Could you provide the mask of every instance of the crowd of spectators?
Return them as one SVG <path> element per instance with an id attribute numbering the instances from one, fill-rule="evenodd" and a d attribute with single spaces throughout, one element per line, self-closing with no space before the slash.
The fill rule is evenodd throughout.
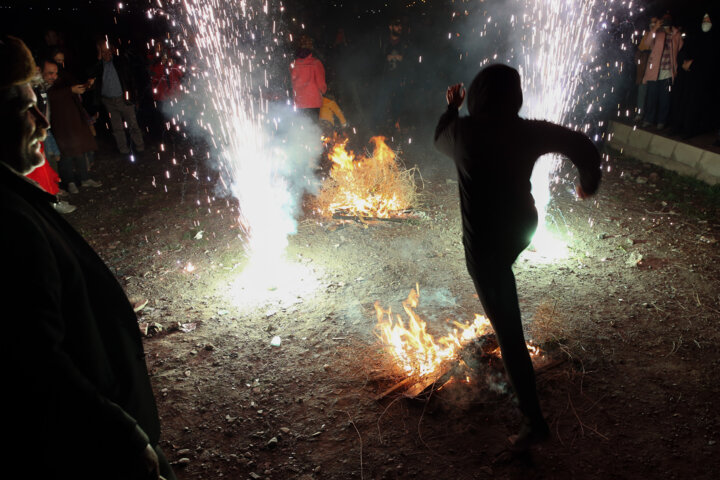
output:
<path id="1" fill-rule="evenodd" d="M 327 137 L 337 133 L 347 137 L 350 125 L 362 143 L 371 135 L 422 140 L 431 138 L 433 118 L 442 108 L 442 92 L 446 85 L 465 79 L 494 51 L 503 51 L 502 39 L 485 37 L 472 51 L 467 44 L 453 39 L 472 26 L 472 11 L 459 17 L 448 15 L 447 7 L 428 7 L 425 13 L 414 15 L 398 10 L 360 17 L 357 10 L 346 16 L 299 7 L 289 24 L 291 57 L 283 57 L 278 68 L 284 72 L 275 76 L 275 98 L 284 101 L 288 95 L 296 110 L 318 122 Z M 50 29 L 37 38 L 28 38 L 42 79 L 35 91 L 52 124 L 43 147 L 48 164 L 35 172 L 47 190 L 56 191 L 67 200 L 56 205 L 58 210 L 67 214 L 76 208 L 67 201 L 83 189 L 103 187 L 93 168 L 99 143 L 96 136 L 104 133 L 119 154 L 142 158 L 147 142 L 165 141 L 171 124 L 163 113 L 180 94 L 187 67 L 163 40 L 141 45 L 99 33 L 82 47 L 65 42 L 65 33 Z M 720 102 L 720 32 L 709 12 L 690 20 L 676 20 L 668 13 L 658 13 L 644 25 L 635 25 L 641 34 L 637 36 L 635 59 L 635 88 L 625 98 L 632 103 L 634 120 L 641 128 L 652 129 L 664 135 L 688 139 L 713 131 L 712 141 L 720 146 L 720 117 L 714 114 Z M 455 32 L 442 42 L 438 32 Z M 93 57 L 79 52 L 81 47 Z"/>
<path id="2" fill-rule="evenodd" d="M 103 187 L 103 183 L 92 176 L 98 144 L 96 137 L 99 131 L 111 134 L 118 153 L 122 155 L 132 155 L 134 159 L 141 157 L 145 150 L 145 137 L 162 138 L 164 130 L 168 128 L 161 114 L 163 104 L 175 97 L 179 92 L 183 71 L 169 56 L 162 43 L 156 44 L 144 59 L 107 36 L 98 34 L 94 43 L 86 46 L 85 50 L 93 49 L 95 55 L 91 61 L 80 62 L 81 53 L 65 44 L 65 33 L 50 29 L 36 42 L 30 41 L 38 71 L 34 89 L 40 108 L 51 124 L 42 147 L 47 162 L 28 175 L 45 190 L 63 199 L 54 205 L 57 211 L 66 214 L 77 210 L 68 200 L 83 189 Z M 144 97 L 146 108 L 139 108 Z"/>
<path id="3" fill-rule="evenodd" d="M 713 20 L 708 12 L 692 20 L 696 23 L 682 25 L 675 21 L 669 12 L 661 16 L 652 17 L 638 44 L 635 56 L 636 72 L 636 82 L 635 122 L 642 127 L 656 130 L 665 135 L 675 136 L 685 140 L 712 132 L 717 133 L 711 142 L 720 147 L 720 119 L 714 114 L 720 104 L 720 84 L 717 80 L 720 73 L 720 29 L 713 27 Z"/>

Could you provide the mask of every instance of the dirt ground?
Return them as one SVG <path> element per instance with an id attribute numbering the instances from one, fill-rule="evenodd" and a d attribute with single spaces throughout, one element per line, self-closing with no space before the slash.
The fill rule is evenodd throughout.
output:
<path id="1" fill-rule="evenodd" d="M 340 222 L 303 214 L 287 252 L 288 262 L 303 268 L 301 293 L 278 290 L 232 293 L 231 287 L 246 264 L 232 200 L 214 199 L 212 173 L 199 168 L 198 180 L 191 175 L 195 165 L 171 165 L 169 156 L 149 154 L 134 163 L 111 153 L 100 153 L 93 173 L 106 187 L 72 197 L 79 210 L 67 216 L 108 263 L 132 299 L 150 300 L 139 316 L 163 427 L 162 446 L 181 479 L 428 479 L 453 478 L 716 479 L 720 461 L 719 371 L 720 367 L 720 192 L 654 167 L 610 155 L 600 194 L 591 201 L 575 201 L 567 182 L 558 186 L 550 211 L 557 231 L 569 241 L 567 257 L 547 262 L 535 252 L 524 252 L 515 267 L 526 332 L 555 364 L 538 372 L 539 397 L 552 429 L 552 439 L 524 457 L 507 456 L 508 436 L 516 432 L 520 418 L 502 377 L 501 362 L 479 363 L 469 382 L 456 382 L 421 399 L 407 399 L 397 392 L 377 401 L 376 396 L 400 380 L 375 334 L 375 301 L 401 312 L 400 304 L 417 282 L 421 288 L 418 312 L 436 335 L 447 331 L 446 319 L 470 320 L 482 310 L 464 266 L 455 176 L 450 163 L 434 152 L 417 147 L 403 153 L 407 165 L 420 165 L 422 202 L 411 219 L 401 222 Z"/>

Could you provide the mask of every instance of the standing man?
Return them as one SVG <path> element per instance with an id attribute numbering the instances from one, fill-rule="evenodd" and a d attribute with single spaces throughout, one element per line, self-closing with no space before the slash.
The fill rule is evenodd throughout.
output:
<path id="1" fill-rule="evenodd" d="M 636 77 L 637 94 L 634 123 L 639 123 L 643 119 L 645 112 L 645 102 L 647 94 L 647 85 L 644 81 L 644 77 L 650 54 L 650 44 L 649 39 L 654 33 L 657 24 L 660 20 L 656 17 L 651 17 L 648 30 L 644 34 L 639 44 L 635 55 Z"/>
<path id="2" fill-rule="evenodd" d="M 643 38 L 639 48 L 644 49 L 650 48 L 650 54 L 643 81 L 647 86 L 647 93 L 644 120 L 641 127 L 645 128 L 655 125 L 660 131 L 666 127 L 670 111 L 671 88 L 676 78 L 678 65 L 677 64 L 678 53 L 684 43 L 680 31 L 672 25 L 672 17 L 667 13 L 660 22 L 656 22 L 655 26 L 651 28 L 651 34 Z"/>
<path id="3" fill-rule="evenodd" d="M 44 60 L 42 67 L 41 74 L 48 93 L 49 106 L 54 123 L 53 136 L 58 145 L 61 156 L 58 165 L 58 173 L 68 192 L 74 194 L 79 193 L 78 183 L 82 188 L 98 188 L 102 186 L 101 182 L 89 178 L 88 165 L 92 160 L 97 149 L 97 144 L 92 133 L 88 115 L 82 106 L 81 95 L 87 90 L 88 84 L 76 84 L 68 74 L 58 78 L 58 66 L 53 60 Z"/>
<path id="4" fill-rule="evenodd" d="M 458 171 L 464 247 L 467 268 L 474 282 L 479 298 L 495 332 L 501 351 L 506 373 L 515 392 L 524 418 L 519 434 L 510 438 L 513 449 L 522 450 L 549 437 L 550 432 L 541 410 L 536 390 L 535 375 L 524 337 L 515 279 L 512 266 L 518 256 L 529 244 L 537 226 L 538 216 L 531 190 L 531 174 L 536 160 L 546 153 L 559 153 L 568 157 L 579 170 L 580 183 L 577 187 L 578 196 L 584 198 L 597 190 L 601 176 L 599 153 L 591 141 L 583 134 L 549 122 L 523 119 L 518 114 L 523 102 L 520 77 L 516 69 L 499 64 L 484 68 L 474 79 L 468 93 L 468 117 L 459 117 L 458 112 L 466 93 L 460 84 L 449 87 L 446 94 L 448 109 L 440 118 L 435 131 L 435 147 L 454 160 Z"/>
<path id="5" fill-rule="evenodd" d="M 129 63 L 125 57 L 117 55 L 118 49 L 107 39 L 100 39 L 96 44 L 98 55 L 98 62 L 93 69 L 90 77 L 95 79 L 95 89 L 96 93 L 109 115 L 112 129 L 119 152 L 123 154 L 130 153 L 124 127 L 125 122 L 130 130 L 130 136 L 137 152 L 142 153 L 145 147 L 142 133 L 136 118 L 136 107 L 137 91 L 134 78 Z"/>
<path id="6" fill-rule="evenodd" d="M 304 36 L 301 40 L 300 48 L 297 49 L 294 60 L 290 66 L 291 80 L 295 107 L 301 112 L 316 123 L 319 121 L 319 113 L 323 103 L 323 95 L 327 90 L 324 67 L 321 61 L 312 55 L 312 40 L 308 37 Z"/>
<path id="7" fill-rule="evenodd" d="M 388 25 L 388 34 L 380 39 L 380 50 L 382 66 L 380 75 L 377 80 L 377 87 L 375 92 L 375 119 L 376 125 L 385 125 L 389 128 L 386 134 L 404 127 L 405 113 L 406 85 L 409 80 L 408 76 L 410 47 L 407 37 L 403 32 L 403 25 L 400 18 L 393 18 Z"/>
<path id="8" fill-rule="evenodd" d="M 20 39 L 7 36 L 0 38 L 0 63 L 6 67 L 0 71 L 0 215 L 6 235 L 0 235 L 0 250 L 4 274 L 10 279 L 0 292 L 0 300 L 4 305 L 4 333 L 9 340 L 2 350 L 2 363 L 7 366 L 2 408 L 7 412 L 2 430 L 10 440 L 0 454 L 3 464 L 11 462 L 24 468 L 24 476 L 32 478 L 113 479 L 175 479 L 159 447 L 159 420 L 146 366 L 136 317 L 124 292 L 106 265 L 85 241 L 49 204 L 53 197 L 23 177 L 44 161 L 39 148 L 49 124 L 38 108 L 30 82 L 36 73 L 36 66 L 28 49 Z"/>

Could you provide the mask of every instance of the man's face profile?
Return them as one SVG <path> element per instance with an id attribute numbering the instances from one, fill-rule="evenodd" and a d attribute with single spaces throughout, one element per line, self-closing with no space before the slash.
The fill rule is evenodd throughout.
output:
<path id="1" fill-rule="evenodd" d="M 12 98 L 4 101 L 4 105 L 0 108 L 1 124 L 5 138 L 3 140 L 5 153 L 2 160 L 14 169 L 23 174 L 27 174 L 43 163 L 44 158 L 40 150 L 41 142 L 45 139 L 48 122 L 44 115 L 38 110 L 36 103 L 36 97 L 29 83 L 14 87 L 16 91 Z"/>

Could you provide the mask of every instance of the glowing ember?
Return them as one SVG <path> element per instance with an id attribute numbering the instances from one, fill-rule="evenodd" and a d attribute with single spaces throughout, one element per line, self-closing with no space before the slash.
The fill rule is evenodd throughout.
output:
<path id="1" fill-rule="evenodd" d="M 416 188 L 414 180 L 415 169 L 401 171 L 396 161 L 396 153 L 386 145 L 383 137 L 376 136 L 371 139 L 374 145 L 373 155 L 368 157 L 358 156 L 347 150 L 347 139 L 336 143 L 331 147 L 328 156 L 332 163 L 329 176 L 325 181 L 317 198 L 318 209 L 321 214 L 331 216 L 337 212 L 353 216 L 385 218 L 396 216 L 412 206 L 416 197 Z"/>
<path id="2" fill-rule="evenodd" d="M 419 299 L 419 286 L 415 288 L 411 290 L 407 298 L 402 304 L 408 318 L 407 325 L 399 314 L 393 315 L 391 309 L 383 309 L 376 301 L 375 308 L 378 320 L 377 327 L 381 341 L 406 376 L 425 377 L 437 371 L 443 363 L 456 358 L 461 348 L 474 339 L 493 331 L 488 319 L 476 313 L 473 322 L 469 323 L 452 322 L 454 327 L 453 332 L 437 339 L 427 331 L 427 323 L 415 312 Z M 528 349 L 532 357 L 537 357 L 542 353 L 538 347 L 528 343 Z M 499 347 L 493 354 L 500 357 Z"/>

